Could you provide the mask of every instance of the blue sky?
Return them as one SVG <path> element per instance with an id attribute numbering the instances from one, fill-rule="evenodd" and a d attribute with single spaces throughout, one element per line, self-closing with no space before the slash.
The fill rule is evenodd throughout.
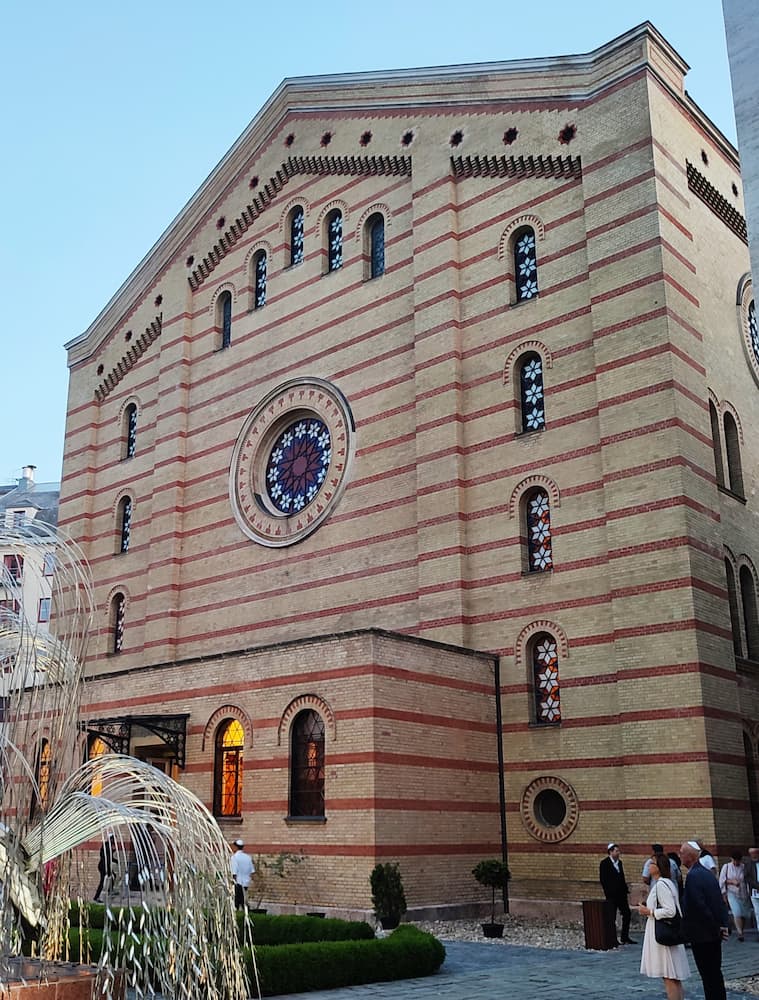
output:
<path id="1" fill-rule="evenodd" d="M 128 4 L 7 0 L 3 6 L 0 75 L 4 98 L 5 142 L 0 167 L 1 208 L 0 285 L 4 307 L 0 375 L 0 482 L 12 482 L 26 463 L 36 464 L 38 482 L 60 478 L 68 378 L 64 343 L 83 332 L 286 76 L 527 58 L 587 52 L 650 19 L 692 68 L 685 82 L 689 93 L 732 142 L 736 141 L 721 4 L 718 0 L 663 0 L 600 5 L 596 1 L 521 3 L 487 0 L 463 5 L 432 0 L 387 0 L 372 4 L 333 0 L 327 5 L 304 0 L 272 4 L 217 0 L 214 4 L 188 0 L 133 0 Z"/>

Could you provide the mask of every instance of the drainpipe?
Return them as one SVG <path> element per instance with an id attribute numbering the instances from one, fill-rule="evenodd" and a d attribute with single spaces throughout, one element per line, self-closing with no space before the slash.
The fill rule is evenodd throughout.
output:
<path id="1" fill-rule="evenodd" d="M 506 816 L 506 802 L 505 791 L 502 716 L 500 684 L 500 658 L 496 657 L 494 661 L 494 677 L 496 718 L 499 803 L 501 842 L 501 858 L 504 864 L 508 864 L 508 850 Z M 509 891 L 507 882 L 503 888 L 503 897 L 504 913 L 509 914 Z"/>

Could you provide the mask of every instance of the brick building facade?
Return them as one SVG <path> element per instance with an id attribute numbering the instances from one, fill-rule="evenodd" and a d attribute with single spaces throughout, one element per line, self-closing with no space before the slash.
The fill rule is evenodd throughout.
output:
<path id="1" fill-rule="evenodd" d="M 377 859 L 399 861 L 412 908 L 483 900 L 470 872 L 477 859 L 500 854 L 503 811 L 514 897 L 578 899 L 596 890 L 596 863 L 610 837 L 631 854 L 697 834 L 722 851 L 753 838 L 754 770 L 759 719 L 756 446 L 748 431 L 759 415 L 759 357 L 736 151 L 684 92 L 685 63 L 649 23 L 588 54 L 496 64 L 286 80 L 85 334 L 67 344 L 71 372 L 60 520 L 90 558 L 100 612 L 85 713 L 91 742 L 136 753 L 176 772 L 256 854 L 302 853 L 298 874 L 268 886 L 267 897 L 309 909 L 368 907 L 368 873 Z M 499 791 L 499 705 L 504 805 Z"/>

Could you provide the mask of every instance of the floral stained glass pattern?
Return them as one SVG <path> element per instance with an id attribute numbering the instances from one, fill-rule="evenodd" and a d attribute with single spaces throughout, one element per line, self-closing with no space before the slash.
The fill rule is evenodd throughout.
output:
<path id="1" fill-rule="evenodd" d="M 286 514 L 298 513 L 314 499 L 326 477 L 331 457 L 331 442 L 329 430 L 321 420 L 310 418 L 304 418 L 293 423 L 279 436 L 269 456 L 266 472 L 266 486 L 269 497 L 276 508 Z"/>
<path id="2" fill-rule="evenodd" d="M 266 303 L 267 277 L 267 257 L 265 251 L 259 251 L 256 256 L 255 261 L 255 292 L 254 309 L 261 309 Z"/>
<path id="3" fill-rule="evenodd" d="M 343 246 L 342 215 L 338 210 L 331 215 L 328 226 L 328 269 L 330 272 L 341 268 L 343 263 Z"/>
<path id="4" fill-rule="evenodd" d="M 755 360 L 759 365 L 759 331 L 757 327 L 757 322 L 755 302 L 752 298 L 748 308 L 748 322 L 750 341 Z"/>
<path id="5" fill-rule="evenodd" d="M 561 713 L 559 679 L 559 664 L 556 640 L 549 633 L 542 633 L 534 640 L 532 657 L 535 688 L 536 721 L 540 723 L 557 723 L 561 721 Z"/>
<path id="6" fill-rule="evenodd" d="M 295 265 L 301 263 L 304 258 L 304 212 L 302 207 L 298 206 L 293 211 L 291 219 L 291 231 L 290 235 L 291 251 L 291 265 Z"/>
<path id="7" fill-rule="evenodd" d="M 540 490 L 532 494 L 527 501 L 526 507 L 528 562 L 529 572 L 537 572 L 549 570 L 553 567 L 549 497 L 545 491 Z"/>
<path id="8" fill-rule="evenodd" d="M 529 300 L 538 294 L 536 250 L 535 232 L 528 228 L 520 231 L 517 235 L 514 246 L 514 255 L 517 301 Z"/>
<path id="9" fill-rule="evenodd" d="M 127 409 L 127 429 L 126 452 L 125 457 L 130 458 L 134 457 L 136 450 L 137 422 L 137 408 L 135 404 L 130 404 Z"/>
<path id="10" fill-rule="evenodd" d="M 542 361 L 539 355 L 534 353 L 526 356 L 521 366 L 520 375 L 520 400 L 523 432 L 543 429 L 545 425 L 545 409 Z"/>

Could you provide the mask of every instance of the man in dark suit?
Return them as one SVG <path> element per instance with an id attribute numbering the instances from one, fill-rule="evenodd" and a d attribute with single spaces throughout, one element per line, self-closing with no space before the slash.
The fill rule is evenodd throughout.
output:
<path id="1" fill-rule="evenodd" d="M 609 843 L 607 847 L 607 857 L 601 861 L 599 868 L 599 879 L 609 906 L 613 908 L 613 920 L 616 925 L 617 910 L 621 915 L 622 919 L 621 934 L 621 944 L 628 944 L 635 943 L 629 936 L 631 913 L 628 898 L 629 890 L 620 856 L 619 846 L 615 843 Z"/>
<path id="2" fill-rule="evenodd" d="M 705 1000 L 726 1000 L 725 986 L 721 969 L 722 955 L 722 942 L 729 934 L 729 921 L 728 912 L 717 881 L 709 870 L 699 863 L 700 848 L 697 842 L 690 841 L 683 844 L 680 851 L 682 863 L 688 870 L 682 897 L 683 926 L 686 937 L 691 943 L 693 956 L 703 983 Z"/>

